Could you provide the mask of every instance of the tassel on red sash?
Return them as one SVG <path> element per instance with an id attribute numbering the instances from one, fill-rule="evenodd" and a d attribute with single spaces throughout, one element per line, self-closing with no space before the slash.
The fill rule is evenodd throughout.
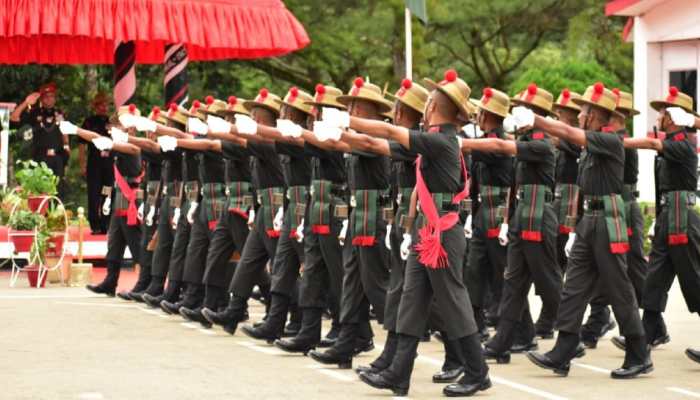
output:
<path id="1" fill-rule="evenodd" d="M 559 230 L 558 230 L 560 234 L 568 234 L 574 231 L 573 230 L 573 229 L 567 226 L 563 225 L 559 225 Z"/>
<path id="2" fill-rule="evenodd" d="M 375 245 L 376 241 L 376 237 L 372 236 L 355 236 L 352 241 L 352 245 L 357 246 L 366 247 L 370 247 Z"/>
<path id="3" fill-rule="evenodd" d="M 312 228 L 312 232 L 315 234 L 322 235 L 326 235 L 330 234 L 330 229 L 329 225 L 313 225 Z"/>
<path id="4" fill-rule="evenodd" d="M 688 244 L 688 238 L 687 234 L 683 233 L 679 233 L 681 234 L 669 234 L 668 237 L 668 244 L 671 245 L 683 245 Z"/>
<path id="5" fill-rule="evenodd" d="M 530 231 L 522 230 L 521 235 L 522 239 L 529 241 L 542 242 L 542 235 L 540 231 Z"/>
<path id="6" fill-rule="evenodd" d="M 130 226 L 139 225 L 138 211 L 136 205 L 136 189 L 130 187 L 128 183 L 124 178 L 115 164 L 113 168 L 114 172 L 115 181 L 121 192 L 128 202 L 128 207 L 126 213 L 127 221 L 127 225 Z"/>

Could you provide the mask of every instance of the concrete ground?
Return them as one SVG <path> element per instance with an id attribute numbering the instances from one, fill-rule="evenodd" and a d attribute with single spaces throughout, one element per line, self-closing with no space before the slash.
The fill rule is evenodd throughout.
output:
<path id="1" fill-rule="evenodd" d="M 391 398 L 391 392 L 375 390 L 360 382 L 352 371 L 321 366 L 307 357 L 286 354 L 267 344 L 256 342 L 241 333 L 231 336 L 219 329 L 205 330 L 196 325 L 134 303 L 94 295 L 81 288 L 69 288 L 51 285 L 44 289 L 27 288 L 25 277 L 21 277 L 17 288 L 9 288 L 8 273 L 2 272 L 0 279 L 0 399 L 257 399 L 326 399 Z M 650 375 L 630 381 L 612 381 L 608 371 L 621 365 L 624 355 L 605 339 L 584 358 L 577 361 L 568 378 L 562 378 L 535 367 L 521 355 L 514 356 L 510 365 L 490 365 L 493 388 L 476 397 L 496 399 L 685 399 L 700 398 L 700 366 L 687 359 L 683 353 L 686 347 L 700 344 L 700 325 L 697 317 L 688 313 L 678 287 L 673 287 L 666 316 L 672 342 L 653 352 L 655 371 Z M 431 383 L 431 375 L 439 369 L 442 362 L 442 345 L 434 340 L 420 345 L 409 398 L 414 399 L 440 398 L 443 385 Z M 377 349 L 355 359 L 355 365 L 366 364 L 379 354 L 386 334 L 375 324 Z M 261 319 L 263 310 L 257 302 L 251 300 L 251 319 Z M 553 346 L 554 340 L 541 340 L 539 348 L 547 350 Z M 127 272 L 121 285 L 127 287 L 133 280 L 133 273 Z M 536 314 L 540 302 L 533 297 L 532 308 Z"/>

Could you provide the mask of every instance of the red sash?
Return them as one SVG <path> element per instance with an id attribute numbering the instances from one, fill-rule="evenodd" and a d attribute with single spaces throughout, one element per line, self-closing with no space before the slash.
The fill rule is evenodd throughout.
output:
<path id="1" fill-rule="evenodd" d="M 427 220 L 427 225 L 419 230 L 419 243 L 414 247 L 418 254 L 418 261 L 430 269 L 446 268 L 448 264 L 447 254 L 441 242 L 441 233 L 453 227 L 460 218 L 457 212 L 451 211 L 440 217 L 437 208 L 424 180 L 421 171 L 422 155 L 418 155 L 416 162 L 416 189 L 422 212 Z M 460 151 L 460 160 L 462 171 L 465 181 L 464 187 L 462 191 L 454 196 L 452 200 L 452 204 L 458 204 L 469 195 L 469 181 L 467 174 L 464 158 Z"/>
<path id="2" fill-rule="evenodd" d="M 136 205 L 136 198 L 137 196 L 135 188 L 131 188 L 128 183 L 121 174 L 119 170 L 115 164 L 114 167 L 114 171 L 115 181 L 120 190 L 129 203 L 128 208 L 126 213 L 127 219 L 127 225 L 131 226 L 138 225 L 140 222 L 138 217 L 138 213 Z M 140 176 L 137 180 L 137 182 L 140 181 Z"/>

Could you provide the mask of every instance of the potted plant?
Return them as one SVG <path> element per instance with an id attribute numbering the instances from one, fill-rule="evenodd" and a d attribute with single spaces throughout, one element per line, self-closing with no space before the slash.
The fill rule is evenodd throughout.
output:
<path id="1" fill-rule="evenodd" d="M 14 209 L 21 208 L 23 200 L 15 191 L 4 189 L 2 192 L 2 199 L 0 202 L 0 224 L 7 225 L 9 221 L 9 218 L 12 213 Z"/>
<path id="2" fill-rule="evenodd" d="M 35 231 L 45 226 L 45 218 L 41 215 L 25 209 L 18 209 L 9 219 L 9 225 L 11 230 L 9 235 L 10 239 L 14 245 L 16 252 L 26 252 L 30 251 L 32 245 L 35 237 Z"/>
<path id="3" fill-rule="evenodd" d="M 45 263 L 47 251 L 51 235 L 44 223 L 36 232 L 35 240 L 33 242 L 30 249 L 29 264 L 25 269 L 30 287 L 38 287 L 37 282 L 38 282 L 40 269 L 39 266 Z M 49 273 L 45 273 L 39 286 L 44 288 L 48 274 Z"/>
<path id="4" fill-rule="evenodd" d="M 48 206 L 48 202 L 45 201 L 47 197 L 57 194 L 58 178 L 48 166 L 44 162 L 38 163 L 34 161 L 17 161 L 22 167 L 16 174 L 16 179 L 21 188 L 23 195 L 27 197 L 30 210 L 44 214 Z"/>
<path id="5" fill-rule="evenodd" d="M 48 242 L 48 254 L 53 256 L 60 255 L 63 249 L 66 232 L 66 212 L 63 205 L 59 205 L 50 208 L 46 216 L 46 227 L 50 235 Z"/>

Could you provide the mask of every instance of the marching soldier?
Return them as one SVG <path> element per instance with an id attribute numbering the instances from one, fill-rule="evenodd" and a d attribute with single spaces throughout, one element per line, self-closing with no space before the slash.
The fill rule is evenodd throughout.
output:
<path id="1" fill-rule="evenodd" d="M 627 274 L 627 260 L 625 254 L 629 249 L 624 206 L 622 196 L 624 181 L 624 150 L 622 137 L 613 133 L 602 132 L 616 106 L 616 96 L 600 82 L 587 88 L 581 99 L 574 101 L 582 107 L 579 116 L 580 128 L 573 128 L 562 122 L 551 120 L 535 115 L 528 109 L 517 107 L 511 112 L 518 126 L 531 126 L 585 148 L 578 180 L 584 199 L 584 214 L 576 229 L 576 233 L 567 268 L 567 275 L 557 318 L 558 338 L 553 350 L 543 354 L 532 351 L 526 354 L 532 362 L 539 366 L 564 376 L 568 375 L 571 360 L 579 353 L 579 337 L 582 318 L 588 301 L 596 284 L 603 285 L 628 344 L 624 363 L 621 368 L 612 371 L 611 378 L 631 378 L 654 369 L 647 349 L 633 286 Z"/>
<path id="2" fill-rule="evenodd" d="M 88 212 L 88 220 L 93 234 L 106 234 L 108 227 L 110 216 L 101 214 L 102 204 L 105 198 L 102 193 L 102 188 L 111 186 L 114 181 L 113 172 L 113 161 L 108 151 L 99 151 L 90 143 L 80 138 L 79 153 L 79 162 L 81 170 L 81 174 L 87 178 Z M 108 112 L 109 104 L 109 97 L 104 93 L 98 93 L 94 98 L 91 103 L 94 114 L 87 118 L 83 123 L 82 128 L 99 134 L 108 138 L 107 126 L 109 118 Z"/>

